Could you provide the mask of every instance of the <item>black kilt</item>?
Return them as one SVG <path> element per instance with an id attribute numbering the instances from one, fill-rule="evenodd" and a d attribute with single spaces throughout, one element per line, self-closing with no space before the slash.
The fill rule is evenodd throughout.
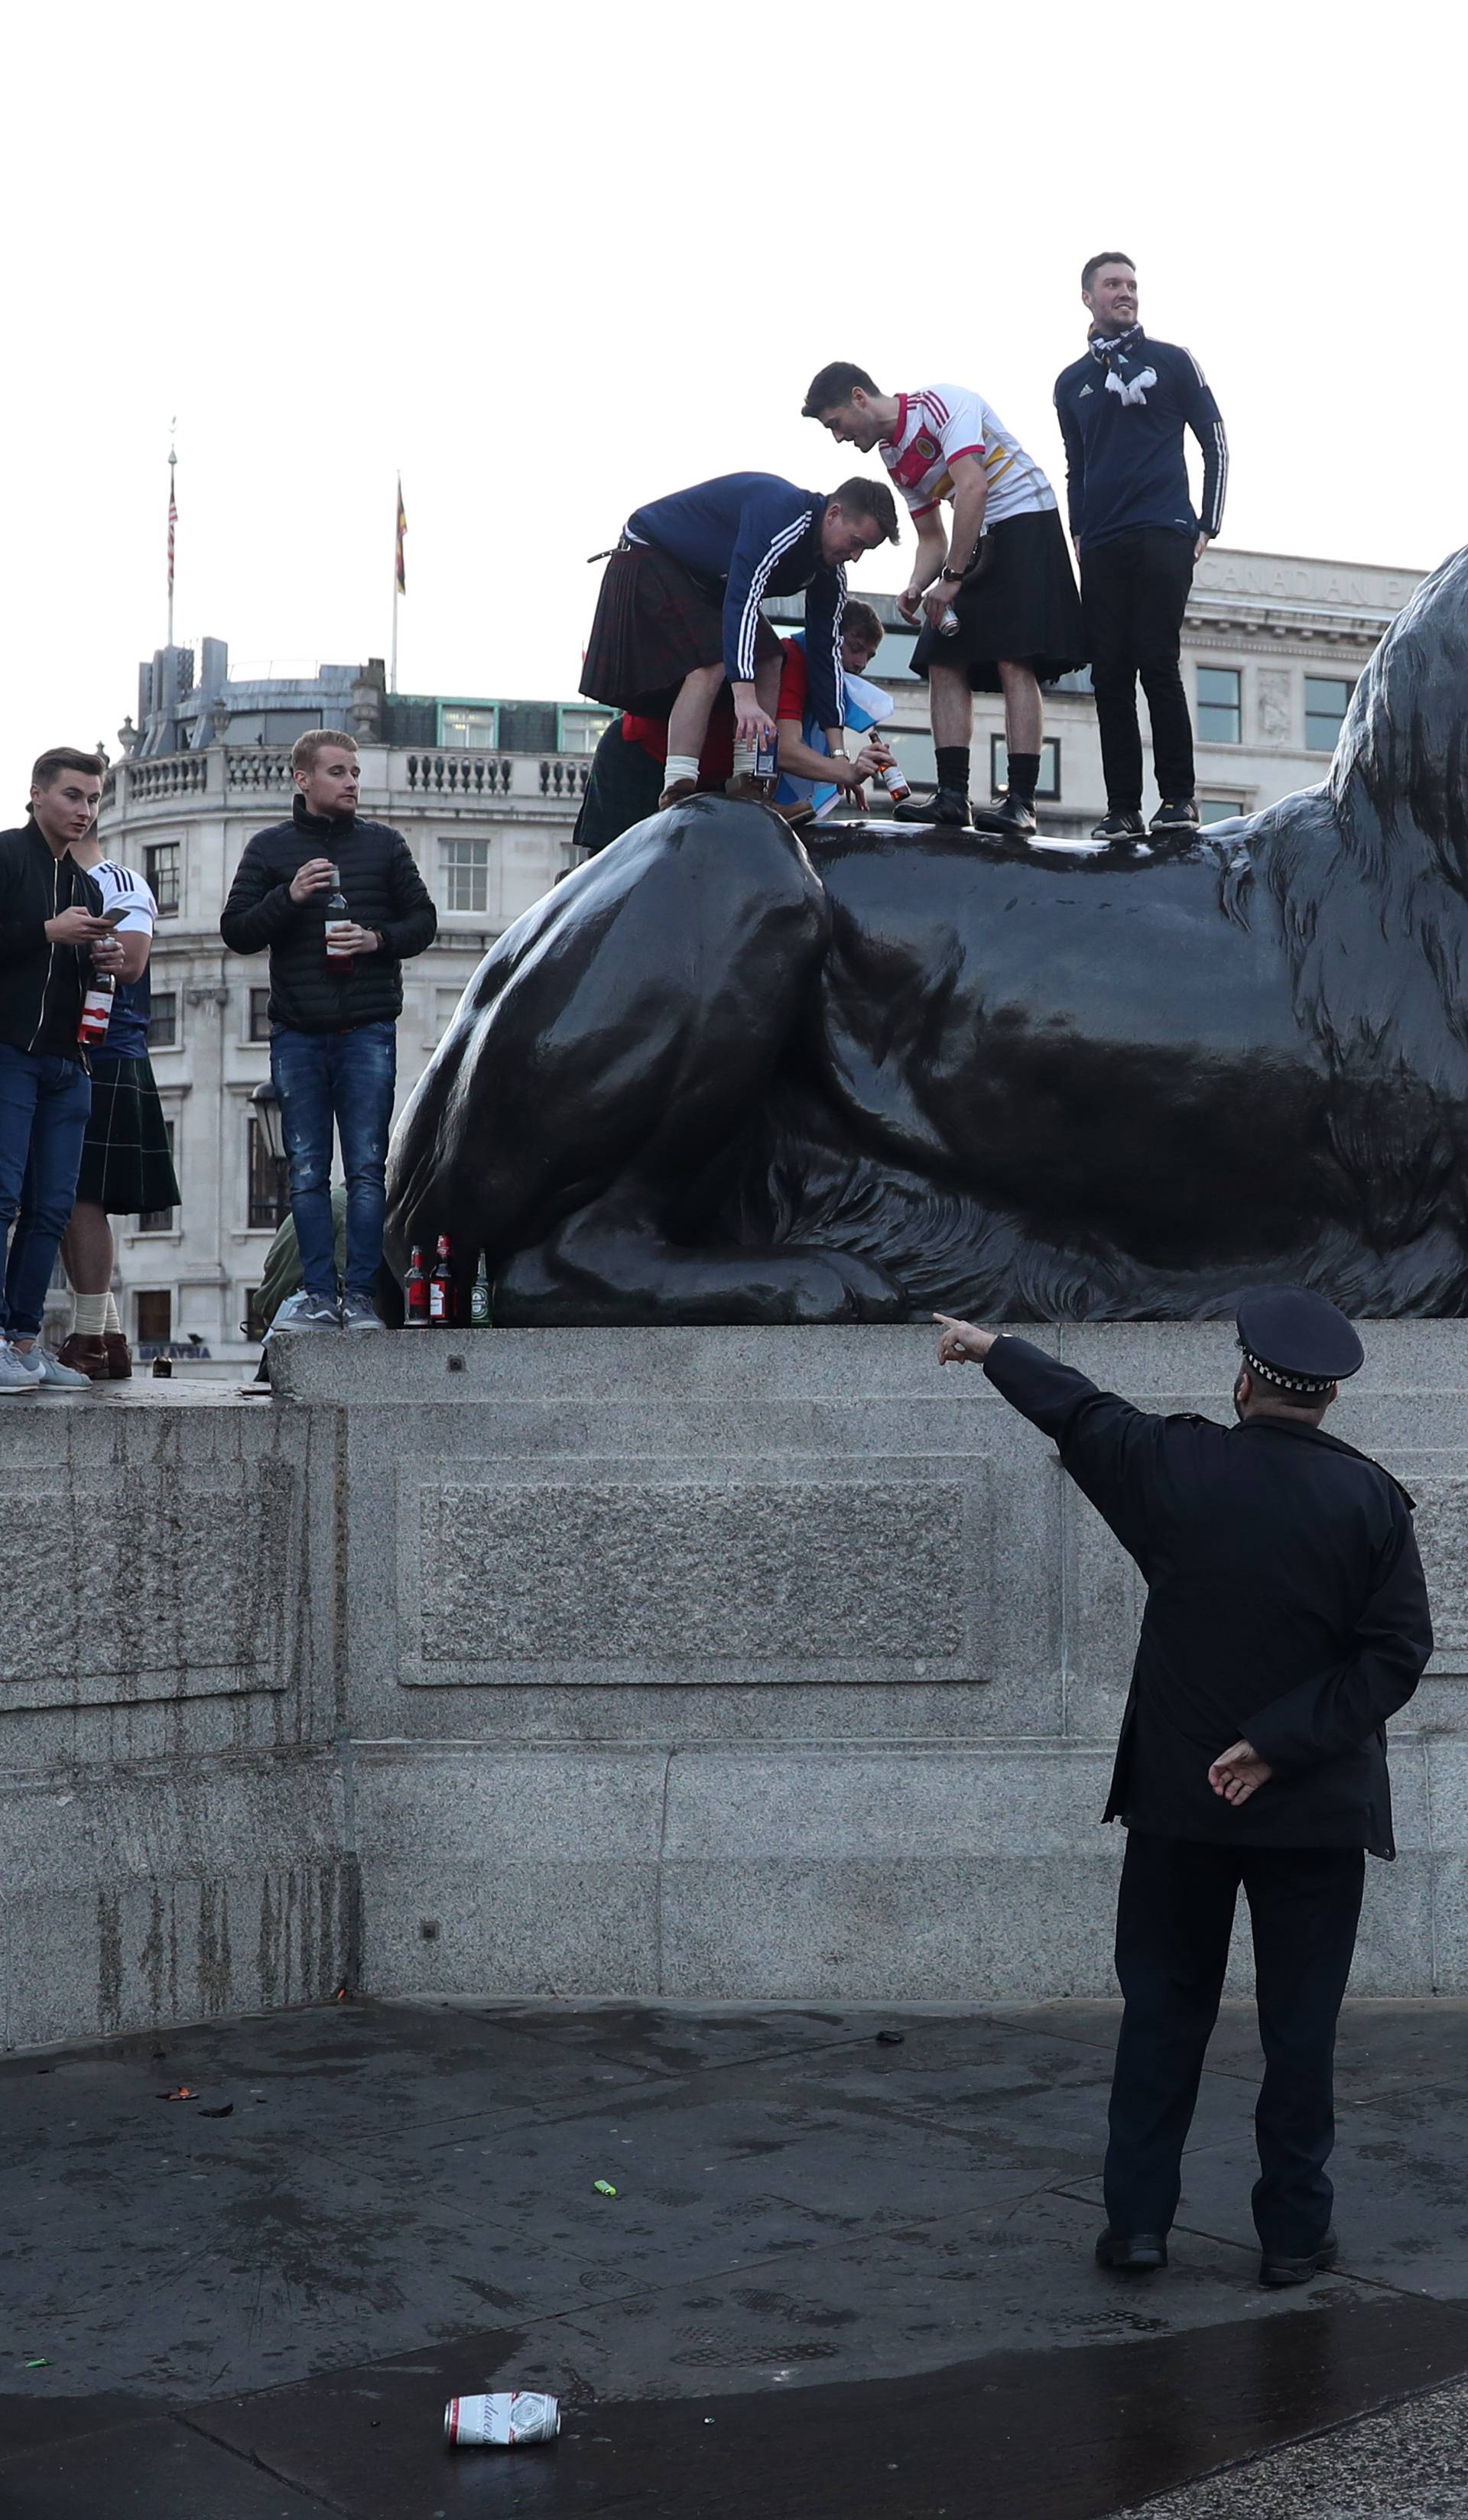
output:
<path id="1" fill-rule="evenodd" d="M 698 574 L 656 544 L 622 545 L 607 561 L 578 688 L 582 694 L 604 704 L 638 714 L 666 715 L 682 682 L 694 669 L 722 662 L 724 582 Z M 761 615 L 756 636 L 756 661 L 780 655 L 780 641 Z"/>
<path id="2" fill-rule="evenodd" d="M 960 627 L 947 635 L 925 623 L 913 650 L 913 671 L 924 678 L 935 662 L 965 670 L 972 691 L 999 692 L 999 660 L 1028 665 L 1043 685 L 1088 661 L 1078 594 L 1059 511 L 1052 509 L 1024 513 L 993 525 L 981 542 L 979 561 L 953 601 Z"/>
<path id="3" fill-rule="evenodd" d="M 115 1214 L 154 1212 L 181 1204 L 181 1196 L 169 1149 L 161 1104 L 148 1057 L 119 1057 L 99 1051 L 91 1053 L 92 1096 L 75 1196 Z"/>

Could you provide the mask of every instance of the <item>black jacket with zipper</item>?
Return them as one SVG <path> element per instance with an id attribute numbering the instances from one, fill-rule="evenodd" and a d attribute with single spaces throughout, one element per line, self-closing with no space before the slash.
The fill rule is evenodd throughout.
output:
<path id="1" fill-rule="evenodd" d="M 244 955 L 269 948 L 270 1021 L 308 1033 L 335 1032 L 395 1018 L 402 1011 L 401 960 L 424 951 L 436 931 L 436 913 L 406 842 L 394 829 L 359 817 L 311 815 L 298 794 L 291 820 L 252 835 L 242 854 L 219 924 L 226 946 Z M 304 862 L 325 857 L 337 866 L 350 919 L 381 937 L 380 950 L 357 958 L 344 978 L 328 966 L 325 942 L 326 891 L 298 903 L 291 897 L 290 882 Z"/>
<path id="2" fill-rule="evenodd" d="M 0 833 L 0 1042 L 35 1056 L 61 1056 L 85 1064 L 77 1039 L 82 998 L 90 970 L 90 949 L 50 943 L 45 934 L 45 923 L 72 905 L 99 915 L 104 907 L 100 888 L 67 852 L 57 858 L 32 819 L 24 825 Z"/>

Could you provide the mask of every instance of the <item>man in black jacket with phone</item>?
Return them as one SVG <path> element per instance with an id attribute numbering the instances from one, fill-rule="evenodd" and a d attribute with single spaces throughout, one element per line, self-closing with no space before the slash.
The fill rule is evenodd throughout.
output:
<path id="1" fill-rule="evenodd" d="M 1262 2174 L 1252 2195 L 1265 2285 L 1297 2284 L 1332 2263 L 1333 2044 L 1360 1914 L 1365 1855 L 1395 1856 L 1384 1725 L 1412 1695 L 1433 1647 L 1427 1597 L 1406 1493 L 1385 1469 L 1323 1431 L 1320 1420 L 1363 1354 L 1352 1325 L 1324 1298 L 1298 1287 L 1252 1290 L 1240 1303 L 1234 1427 L 1196 1415 L 1146 1415 L 1031 1344 L 940 1316 L 940 1361 L 981 1361 L 996 1389 L 1058 1445 L 1063 1465 L 1141 1568 L 1149 1593 L 1106 1816 L 1127 1826 L 1115 1953 L 1125 2005 L 1113 2081 L 1099 2262 L 1122 2272 L 1162 2267 L 1180 2187 L 1180 2161 L 1222 1987 L 1238 1886 L 1250 1900 L 1265 2072 L 1255 2119 Z"/>
<path id="2" fill-rule="evenodd" d="M 226 946 L 244 955 L 269 948 L 271 1073 L 281 1100 L 292 1201 L 308 1302 L 292 1327 L 382 1328 L 373 1293 L 382 1258 L 386 1157 L 394 1094 L 396 1022 L 402 1007 L 401 963 L 432 943 L 437 916 L 406 842 L 395 829 L 357 818 L 360 766 L 354 739 L 335 730 L 314 730 L 298 739 L 291 757 L 298 788 L 291 821 L 252 835 L 241 858 L 219 926 Z M 345 1284 L 339 1297 L 330 1199 L 334 1125 L 340 1134 L 347 1195 Z"/>
<path id="3" fill-rule="evenodd" d="M 70 858 L 70 846 L 89 832 L 99 808 L 105 765 L 101 755 L 58 746 L 35 760 L 26 824 L 0 834 L 0 1254 L 10 1242 L 0 1298 L 0 1396 L 89 1387 L 87 1377 L 49 1355 L 40 1336 L 47 1286 L 72 1208 L 91 1099 L 89 1067 L 77 1035 L 84 992 L 94 968 L 116 974 L 122 956 L 94 879 Z"/>

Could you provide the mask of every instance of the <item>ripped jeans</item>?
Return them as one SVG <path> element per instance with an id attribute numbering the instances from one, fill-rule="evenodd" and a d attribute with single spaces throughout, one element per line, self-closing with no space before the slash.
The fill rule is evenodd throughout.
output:
<path id="1" fill-rule="evenodd" d="M 338 1294 L 331 1200 L 334 1123 L 340 1138 L 347 1197 L 345 1292 L 373 1295 L 382 1256 L 385 1210 L 385 1164 L 394 1097 L 396 1025 L 385 1019 L 339 1032 L 311 1033 L 274 1025 L 270 1043 L 271 1075 L 280 1098 L 289 1168 L 291 1205 L 306 1292 L 335 1302 Z"/>

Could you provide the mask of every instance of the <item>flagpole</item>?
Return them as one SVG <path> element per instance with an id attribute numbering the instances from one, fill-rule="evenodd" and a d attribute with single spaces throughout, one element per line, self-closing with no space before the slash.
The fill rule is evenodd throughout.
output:
<path id="1" fill-rule="evenodd" d="M 176 418 L 170 422 L 170 450 L 168 459 L 170 477 L 167 552 L 167 647 L 172 649 L 174 637 L 174 553 L 176 515 L 176 449 L 174 441 Z"/>
<path id="2" fill-rule="evenodd" d="M 397 690 L 398 611 L 399 595 L 403 591 L 405 578 L 403 541 L 405 526 L 400 471 L 397 477 L 394 522 L 394 556 L 390 677 L 388 690 L 394 695 Z"/>

